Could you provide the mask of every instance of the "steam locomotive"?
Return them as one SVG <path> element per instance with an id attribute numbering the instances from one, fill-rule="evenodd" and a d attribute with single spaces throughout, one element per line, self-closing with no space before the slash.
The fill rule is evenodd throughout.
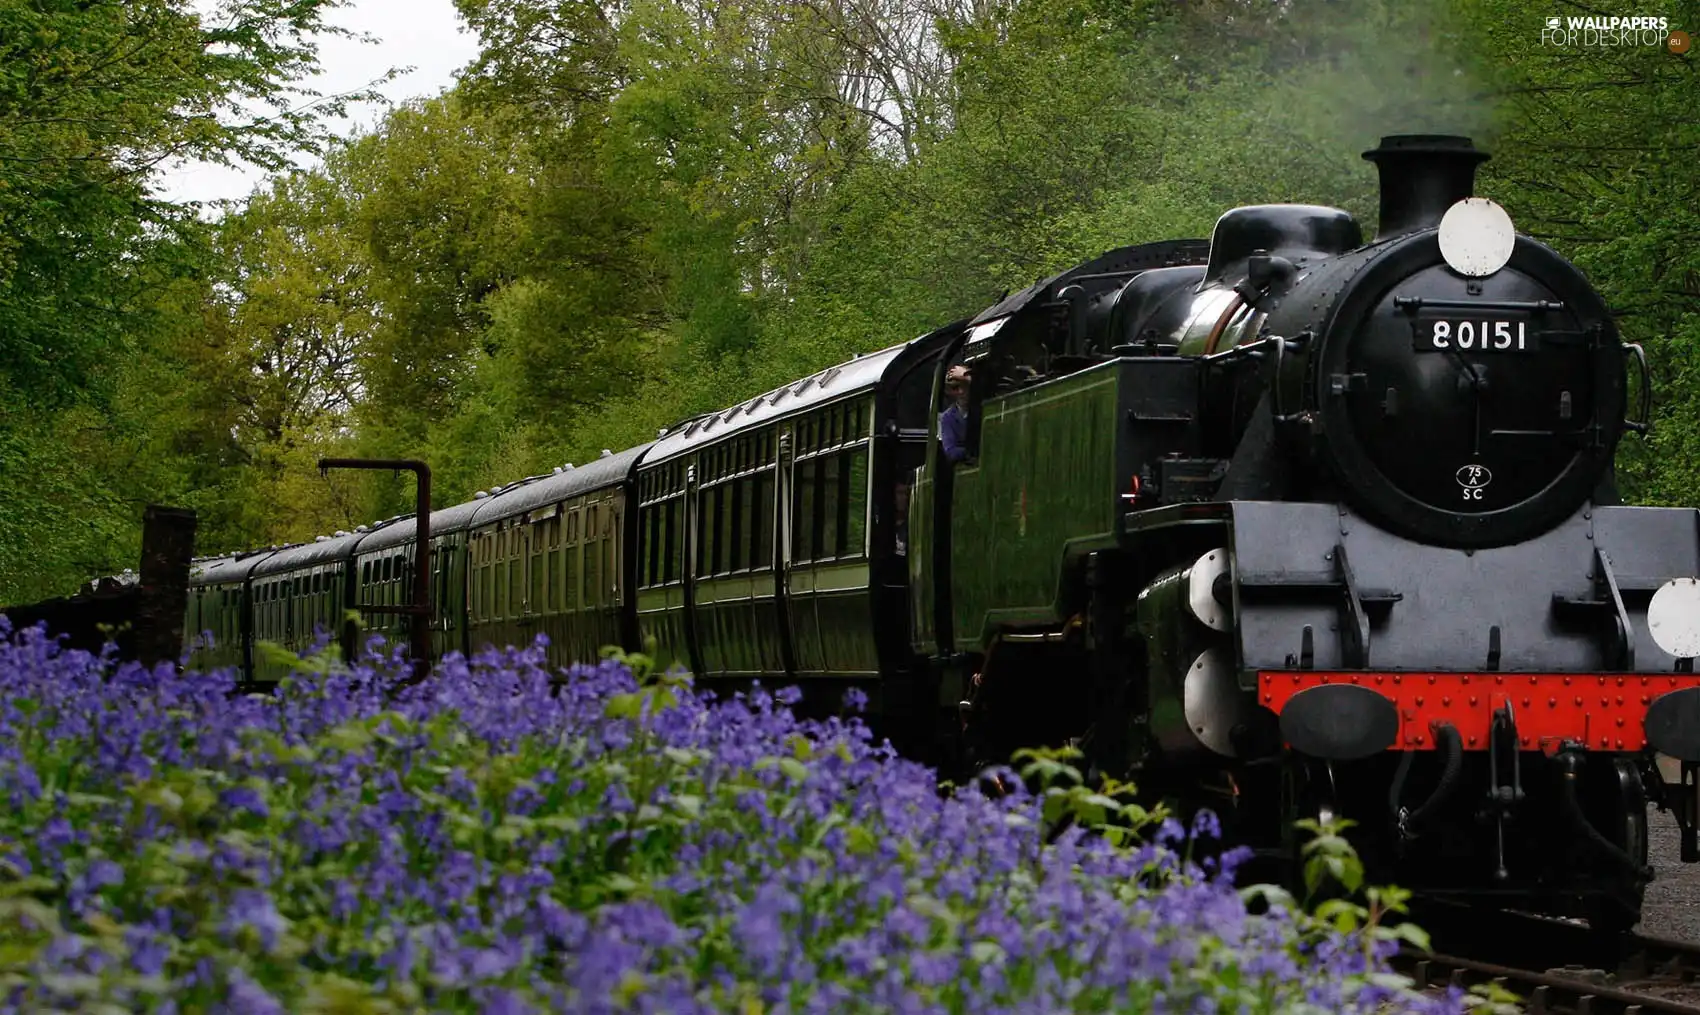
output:
<path id="1" fill-rule="evenodd" d="M 1379 230 L 1368 243 L 1349 212 L 1293 203 L 1232 208 L 1210 236 L 1123 247 L 1046 279 L 973 316 L 668 429 L 647 444 L 524 479 L 431 514 L 425 548 L 409 516 L 299 544 L 197 561 L 186 622 L 198 666 L 233 665 L 260 682 L 282 674 L 265 641 L 300 650 L 328 630 L 354 651 L 350 607 L 397 636 L 424 560 L 434 654 L 547 638 L 553 662 L 591 659 L 602 645 L 651 646 L 710 686 L 797 684 L 808 708 L 832 708 L 849 686 L 867 691 L 873 723 L 905 752 L 953 771 L 1005 760 L 1021 744 L 1076 742 L 1097 771 L 1128 775 L 1145 790 L 1218 811 L 1232 835 L 1272 855 L 1291 855 L 1294 818 L 1347 816 L 1370 871 L 1415 888 L 1588 918 L 1604 929 L 1634 924 L 1646 882 L 1648 802 L 1674 809 L 1693 862 L 1700 753 L 1700 513 L 1620 504 L 1612 464 L 1623 433 L 1645 430 L 1651 387 L 1640 347 L 1624 344 L 1601 298 L 1572 263 L 1515 228 L 1503 208 L 1471 193 L 1483 153 L 1468 138 L 1408 134 L 1364 153 L 1381 175 Z M 953 455 L 939 441 L 951 415 Z"/>

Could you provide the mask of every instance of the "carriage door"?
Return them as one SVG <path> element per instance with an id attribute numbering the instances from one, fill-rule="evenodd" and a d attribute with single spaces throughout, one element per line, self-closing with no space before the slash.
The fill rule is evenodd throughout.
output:
<path id="1" fill-rule="evenodd" d="M 681 574 L 683 609 L 683 630 L 686 654 L 694 673 L 703 674 L 704 670 L 698 635 L 698 616 L 696 610 L 696 586 L 697 562 L 704 536 L 700 522 L 702 509 L 699 500 L 698 471 L 699 466 L 698 455 L 692 454 L 685 467 L 685 483 L 681 509 L 683 515 L 680 536 L 683 545 L 681 555 Z"/>
<path id="2" fill-rule="evenodd" d="M 793 621 L 794 604 L 791 598 L 793 488 L 794 440 L 791 425 L 781 425 L 777 430 L 777 453 L 775 459 L 774 501 L 772 507 L 774 521 L 772 557 L 775 577 L 775 611 L 782 659 L 787 674 L 794 675 L 799 671 Z"/>

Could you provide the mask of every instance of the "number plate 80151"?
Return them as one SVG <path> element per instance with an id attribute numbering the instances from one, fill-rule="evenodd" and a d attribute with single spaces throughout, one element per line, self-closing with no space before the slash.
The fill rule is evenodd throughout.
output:
<path id="1" fill-rule="evenodd" d="M 1415 329 L 1414 347 L 1416 351 L 1508 352 L 1530 351 L 1535 347 L 1528 341 L 1527 320 L 1444 318 L 1418 320 Z"/>

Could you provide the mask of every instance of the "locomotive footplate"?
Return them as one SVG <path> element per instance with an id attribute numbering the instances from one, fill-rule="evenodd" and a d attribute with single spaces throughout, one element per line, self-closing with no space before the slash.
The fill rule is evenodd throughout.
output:
<path id="1" fill-rule="evenodd" d="M 1364 757 L 1362 737 L 1318 736 L 1316 718 L 1327 711 L 1373 717 L 1384 750 L 1431 751 L 1437 747 L 1433 729 L 1447 723 L 1456 729 L 1466 751 L 1488 751 L 1496 714 L 1515 710 L 1515 747 L 1520 750 L 1538 750 L 1551 756 L 1568 743 L 1599 751 L 1638 752 L 1649 745 L 1674 757 L 1699 760 L 1700 726 L 1700 674 L 1666 674 L 1390 672 L 1309 672 L 1260 670 L 1258 674 L 1258 702 L 1280 716 L 1283 734 L 1294 749 L 1321 757 Z M 1367 691 L 1389 703 L 1390 708 L 1371 705 Z"/>

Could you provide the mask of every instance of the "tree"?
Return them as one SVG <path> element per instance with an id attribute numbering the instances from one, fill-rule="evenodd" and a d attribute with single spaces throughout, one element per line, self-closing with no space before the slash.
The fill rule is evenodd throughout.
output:
<path id="1" fill-rule="evenodd" d="M 191 209 L 174 207 L 149 194 L 148 174 L 170 158 L 245 159 L 273 168 L 321 140 L 320 118 L 360 95 L 320 101 L 296 84 L 316 68 L 316 39 L 334 31 L 324 18 L 345 0 L 226 0 L 205 20 L 190 0 L 37 0 L 0 4 L 0 601 L 66 590 L 95 570 L 133 566 L 142 502 L 184 492 L 178 480 L 125 457 L 141 448 L 169 447 L 163 428 L 184 420 L 128 387 L 143 380 L 179 392 L 182 380 L 157 375 L 175 331 L 200 311 L 180 299 L 181 287 L 197 288 L 212 255 Z"/>

